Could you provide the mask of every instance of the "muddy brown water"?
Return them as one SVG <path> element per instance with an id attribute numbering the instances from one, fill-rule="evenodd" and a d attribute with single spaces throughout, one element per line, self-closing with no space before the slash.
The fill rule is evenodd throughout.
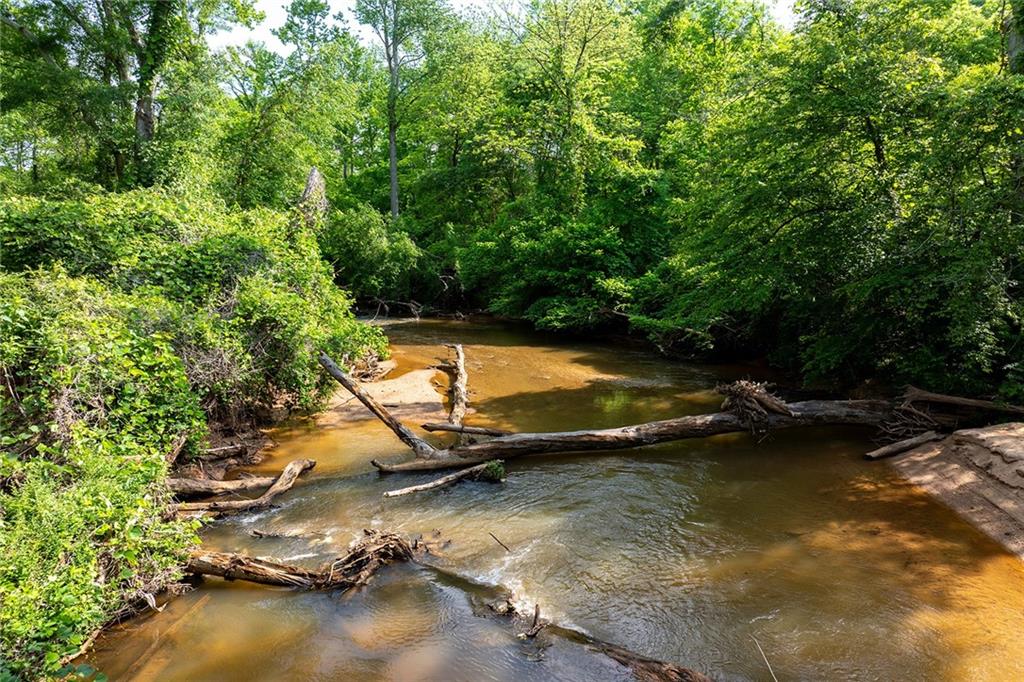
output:
<path id="1" fill-rule="evenodd" d="M 770 680 L 760 646 L 779 680 L 1024 680 L 1024 564 L 882 465 L 861 460 L 870 435 L 860 430 L 825 428 L 780 432 L 759 445 L 743 434 L 682 442 L 599 456 L 540 456 L 509 462 L 506 484 L 466 483 L 445 491 L 385 500 L 382 491 L 431 479 L 431 474 L 378 476 L 369 460 L 405 454 L 402 445 L 369 414 L 366 419 L 323 429 L 306 420 L 275 430 L 277 446 L 258 470 L 272 471 L 295 457 L 312 457 L 319 465 L 273 509 L 218 521 L 202 531 L 206 546 L 316 566 L 343 550 L 365 528 L 395 529 L 412 535 L 439 529 L 453 541 L 445 560 L 452 569 L 476 581 L 510 587 L 522 605 L 540 604 L 544 616 L 653 657 L 679 662 L 722 680 Z M 484 596 L 417 566 L 394 566 L 379 574 L 367 588 L 340 597 L 210 580 L 155 614 L 133 620 L 103 636 L 88 661 L 114 680 L 628 680 L 614 663 L 556 639 L 546 650 L 523 644 L 505 624 L 480 615 Z M 714 410 L 721 401 L 710 391 L 716 382 L 748 374 L 750 369 L 682 364 L 614 345 L 563 341 L 493 324 L 424 321 L 387 326 L 399 374 L 434 363 L 448 341 L 465 343 L 473 410 L 467 422 L 523 430 L 553 430 L 616 425 Z M 254 538 L 251 530 L 309 533 L 303 538 Z M 512 552 L 493 542 L 493 532 Z"/>

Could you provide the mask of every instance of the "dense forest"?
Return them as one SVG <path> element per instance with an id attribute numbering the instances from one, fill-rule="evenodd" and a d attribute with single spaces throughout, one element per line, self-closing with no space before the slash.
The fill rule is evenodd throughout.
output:
<path id="1" fill-rule="evenodd" d="M 89 633 L 130 601 L 148 598 L 175 576 L 181 553 L 195 541 L 196 524 L 164 518 L 162 481 L 172 452 L 197 453 L 209 430 L 261 420 L 276 406 L 314 411 L 331 388 L 315 362 L 320 348 L 350 362 L 387 352 L 382 334 L 356 320 L 353 309 L 392 314 L 485 311 L 570 333 L 632 333 L 679 357 L 762 357 L 816 384 L 845 389 L 868 380 L 889 386 L 904 382 L 1003 399 L 1024 400 L 1024 0 L 807 0 L 797 3 L 795 26 L 779 26 L 764 3 L 745 0 L 535 0 L 499 10 L 459 13 L 439 0 L 357 0 L 352 16 L 333 15 L 326 0 L 291 0 L 285 22 L 274 29 L 283 52 L 258 43 L 212 51 L 208 36 L 263 19 L 249 0 L 0 0 L 0 555 L 0 679 L 58 669 Z M 312 218 L 299 201 L 312 166 L 325 177 L 327 211 Z"/>

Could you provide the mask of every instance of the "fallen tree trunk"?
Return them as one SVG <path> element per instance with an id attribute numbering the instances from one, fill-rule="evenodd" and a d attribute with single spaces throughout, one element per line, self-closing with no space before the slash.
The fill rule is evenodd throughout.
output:
<path id="1" fill-rule="evenodd" d="M 378 469 L 389 472 L 429 470 L 474 464 L 493 459 L 504 459 L 536 454 L 571 453 L 625 449 L 672 441 L 748 431 L 748 426 L 744 418 L 731 411 L 703 415 L 688 416 L 615 428 L 562 432 L 514 434 L 438 452 L 434 460 L 426 461 L 415 460 L 397 464 L 373 462 Z M 814 400 L 787 404 L 792 416 L 770 413 L 765 418 L 769 430 L 820 425 L 853 425 L 876 426 L 890 413 L 891 406 L 888 402 L 867 400 L 833 401 Z"/>
<path id="2" fill-rule="evenodd" d="M 212 501 L 181 503 L 176 506 L 177 513 L 207 512 L 221 514 L 225 513 L 257 509 L 268 506 L 275 497 L 291 488 L 301 474 L 315 467 L 315 460 L 299 459 L 288 464 L 271 486 L 260 496 L 254 499 L 242 500 Z"/>
<path id="3" fill-rule="evenodd" d="M 449 423 L 424 423 L 420 427 L 429 432 L 443 431 L 463 433 L 473 435 L 484 435 L 493 437 L 511 435 L 513 432 L 492 428 L 461 425 L 457 426 Z"/>
<path id="4" fill-rule="evenodd" d="M 454 350 L 455 357 L 454 364 L 450 366 L 451 387 L 450 392 L 451 405 L 448 422 L 453 427 L 461 428 L 468 409 L 468 391 L 467 386 L 468 378 L 465 366 L 465 356 L 462 344 L 448 344 L 448 347 Z M 456 438 L 456 444 L 461 445 L 466 444 L 465 432 L 460 430 Z"/>
<path id="5" fill-rule="evenodd" d="M 442 477 L 430 482 L 390 491 L 383 493 L 383 497 L 387 498 L 394 497 L 420 492 L 442 488 L 452 485 L 463 479 L 476 477 L 482 475 L 489 466 L 494 466 L 488 461 L 456 472 Z"/>
<path id="6" fill-rule="evenodd" d="M 387 426 L 391 429 L 400 440 L 413 450 L 417 457 L 429 458 L 437 455 L 437 450 L 427 442 L 419 438 L 408 428 L 399 421 L 380 403 L 361 389 L 357 383 L 353 380 L 325 353 L 321 352 L 319 358 L 320 364 L 327 370 L 330 375 L 350 392 Z"/>
<path id="7" fill-rule="evenodd" d="M 347 553 L 317 570 L 312 570 L 234 553 L 208 552 L 199 551 L 192 554 L 185 568 L 186 572 L 198 575 L 221 577 L 230 580 L 240 580 L 262 584 L 307 589 L 332 590 L 336 589 L 347 590 L 366 583 L 379 568 L 396 561 L 407 561 L 413 558 L 412 548 L 404 538 L 396 534 L 365 530 L 365 537 Z"/>
<path id="8" fill-rule="evenodd" d="M 276 479 L 272 477 L 261 477 L 253 476 L 235 480 L 225 481 L 206 479 L 178 478 L 171 478 L 167 480 L 168 488 L 177 495 L 211 496 L 232 493 L 244 492 L 265 489 L 272 485 Z"/>
<path id="9" fill-rule="evenodd" d="M 920 402 L 960 406 L 990 412 L 997 412 L 1013 414 L 1024 414 L 1024 407 L 1006 404 L 1002 404 L 991 401 L 959 397 L 931 392 L 908 385 L 902 397 L 905 404 Z"/>
<path id="10" fill-rule="evenodd" d="M 912 449 L 929 442 L 942 439 L 945 436 L 934 431 L 928 431 L 917 436 L 886 445 L 869 452 L 864 455 L 865 459 L 875 460 L 896 455 Z"/>

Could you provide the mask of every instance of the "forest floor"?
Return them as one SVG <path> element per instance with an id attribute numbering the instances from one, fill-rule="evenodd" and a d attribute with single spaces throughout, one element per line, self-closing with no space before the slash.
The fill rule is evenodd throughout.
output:
<path id="1" fill-rule="evenodd" d="M 924 489 L 1017 556 L 1024 560 L 1024 423 L 1019 422 L 957 431 L 945 439 L 926 444 L 890 460 L 890 464 L 906 479 Z"/>

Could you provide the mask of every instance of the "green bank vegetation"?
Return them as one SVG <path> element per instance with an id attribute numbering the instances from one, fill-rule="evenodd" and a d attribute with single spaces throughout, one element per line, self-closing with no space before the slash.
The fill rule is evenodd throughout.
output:
<path id="1" fill-rule="evenodd" d="M 47 670 L 126 601 L 165 585 L 195 529 L 162 519 L 164 456 L 183 436 L 186 456 L 201 446 L 206 423 L 248 420 L 276 404 L 313 410 L 328 390 L 313 361 L 318 346 L 342 357 L 385 351 L 381 336 L 352 320 L 351 303 L 412 302 L 438 310 L 482 309 L 570 332 L 627 331 L 648 338 L 666 353 L 695 357 L 762 356 L 811 380 L 843 387 L 867 380 L 920 383 L 932 389 L 1024 399 L 1022 262 L 1024 233 L 1024 2 L 1012 0 L 802 0 L 794 27 L 779 26 L 764 3 L 733 0 L 533 0 L 512 8 L 459 15 L 440 0 L 357 0 L 354 16 L 367 40 L 319 0 L 292 0 L 277 51 L 257 43 L 215 51 L 207 45 L 211 33 L 260 19 L 249 0 L 0 0 L 0 367 L 3 371 L 0 536 L 0 656 L 12 676 Z M 326 175 L 330 211 L 312 226 L 296 218 L 293 207 L 311 165 Z"/>

